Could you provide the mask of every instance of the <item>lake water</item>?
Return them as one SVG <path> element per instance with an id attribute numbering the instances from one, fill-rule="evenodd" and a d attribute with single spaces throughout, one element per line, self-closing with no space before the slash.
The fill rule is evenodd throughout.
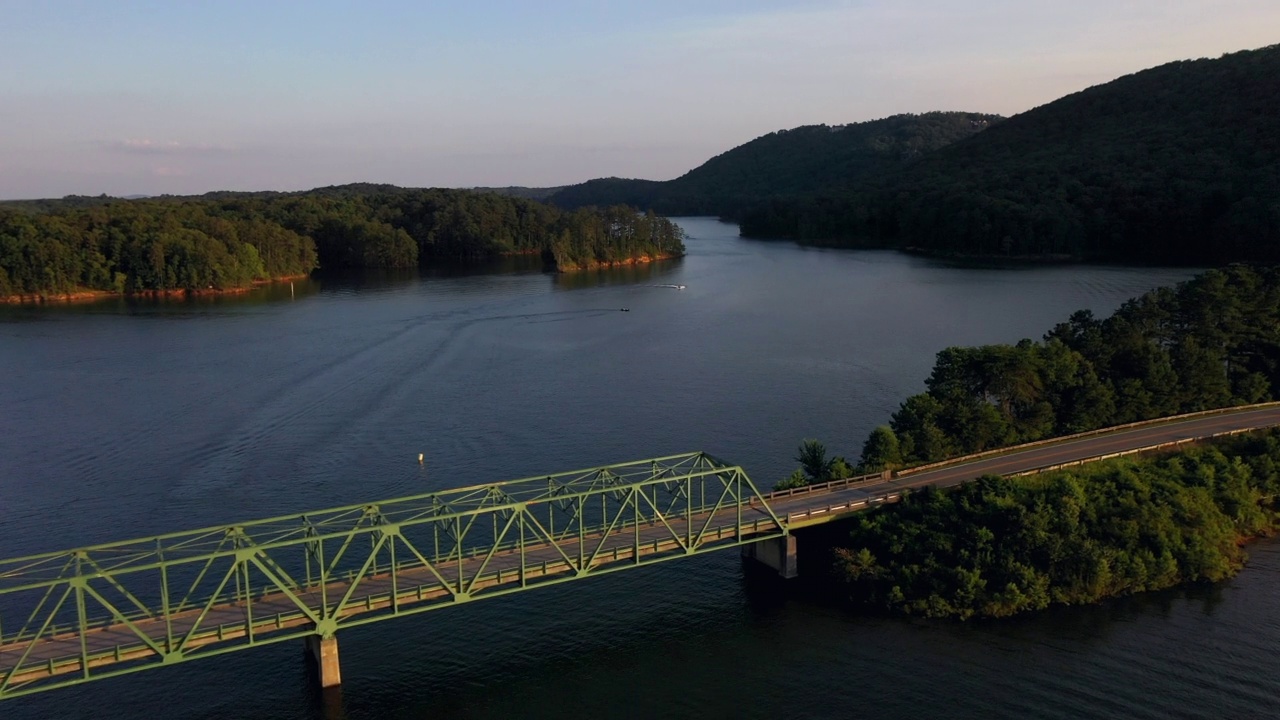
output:
<path id="1" fill-rule="evenodd" d="M 689 256 L 678 261 L 610 272 L 554 276 L 514 265 L 491 272 L 312 280 L 228 298 L 0 310 L 0 555 L 4 557 L 701 449 L 742 465 L 762 487 L 791 472 L 798 441 L 813 436 L 849 458 L 907 395 L 921 391 L 936 352 L 945 346 L 1035 338 L 1079 308 L 1106 314 L 1130 296 L 1190 276 L 1179 269 L 1091 267 L 960 268 L 894 253 L 833 251 L 738 239 L 735 225 L 687 218 Z M 1250 568 L 1225 586 L 1164 594 L 992 623 L 920 623 L 858 617 L 746 573 L 735 552 L 711 555 L 341 632 L 341 708 L 318 704 L 298 646 L 276 645 L 2 703 L 3 718 L 308 718 L 326 713 L 353 718 L 1271 717 L 1280 701 L 1279 545 L 1261 544 Z"/>

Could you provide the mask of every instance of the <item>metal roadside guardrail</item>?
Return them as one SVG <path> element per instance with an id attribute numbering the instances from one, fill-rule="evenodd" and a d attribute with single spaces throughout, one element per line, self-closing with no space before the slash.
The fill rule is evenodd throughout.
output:
<path id="1" fill-rule="evenodd" d="M 1017 445 L 1001 447 L 895 471 L 866 474 L 800 487 L 774 491 L 765 496 L 771 500 L 829 491 L 874 481 L 907 478 L 924 472 L 1056 444 L 1062 444 L 1118 431 L 1161 426 L 1212 415 L 1238 413 L 1280 407 L 1280 400 L 1248 405 L 1219 408 L 1135 422 L 1034 441 Z M 1107 458 L 1124 454 L 1135 454 L 1178 444 L 1249 431 L 1249 430 L 1221 433 L 1131 450 L 1116 454 L 1107 454 Z M 1097 461 L 1105 456 L 1098 456 L 1093 458 L 1050 467 L 1054 469 Z M 1049 467 L 1011 474 L 1016 476 L 1046 471 Z"/>
<path id="2" fill-rule="evenodd" d="M 1226 431 L 1200 436 L 1104 454 L 1056 464 L 1048 465 L 1008 474 L 1007 477 L 1020 477 L 1069 468 L 1125 456 L 1175 448 L 1181 446 L 1216 438 L 1253 432 L 1260 428 L 1245 428 Z"/>
<path id="3" fill-rule="evenodd" d="M 1280 407 L 1280 400 L 1263 403 L 1219 408 L 1134 422 L 1086 431 L 1069 435 L 1048 438 L 1012 446 L 992 449 L 922 465 L 905 468 L 895 473 L 894 478 L 952 465 L 1059 443 L 1065 443 L 1122 430 L 1154 427 L 1212 415 L 1225 414 Z"/>
<path id="4" fill-rule="evenodd" d="M 795 524 L 797 520 L 814 518 L 813 517 L 844 510 L 863 509 L 879 505 L 900 501 L 905 491 L 899 490 L 894 490 L 880 494 L 836 504 L 789 513 L 784 517 L 789 527 Z"/>
<path id="5" fill-rule="evenodd" d="M 1265 426 L 1235 429 L 1191 437 L 1077 459 L 1065 462 L 1049 464 L 1003 475 L 1007 477 L 1021 477 L 1070 468 L 1130 455 L 1171 449 L 1216 438 L 1253 432 Z M 899 501 L 910 488 L 896 488 L 863 497 L 788 513 L 784 516 L 788 526 L 811 524 L 805 521 L 825 515 L 850 510 L 862 510 L 875 506 Z M 1084 433 L 964 456 L 947 461 L 914 468 L 905 477 L 928 470 L 960 465 L 977 460 L 1101 434 L 1100 430 Z M 819 492 L 827 492 L 874 480 L 887 479 L 885 472 L 836 480 L 820 484 L 779 491 L 766 496 L 770 499 L 778 499 Z M 1111 427 L 1109 431 L 1157 426 L 1209 415 L 1279 407 L 1280 401 L 1255 405 L 1206 411 Z M 894 475 L 892 479 L 901 479 L 905 475 Z"/>

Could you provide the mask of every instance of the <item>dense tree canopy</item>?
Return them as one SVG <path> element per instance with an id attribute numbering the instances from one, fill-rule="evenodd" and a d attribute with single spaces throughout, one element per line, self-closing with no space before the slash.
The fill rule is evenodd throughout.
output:
<path id="1" fill-rule="evenodd" d="M 1280 529 L 1275 499 L 1280 486 L 1280 430 L 1261 437 L 1244 438 L 1156 460 L 1125 460 L 1021 479 L 988 478 L 944 491 L 930 489 L 910 494 L 902 503 L 855 517 L 850 535 L 836 539 L 836 573 L 852 602 L 881 611 L 932 617 L 1002 616 L 1059 603 L 1080 603 L 1195 581 L 1216 581 L 1231 576 L 1245 560 L 1238 543 L 1251 536 Z M 887 425 L 876 429 L 864 443 L 859 471 L 875 472 L 1028 441 L 1178 413 L 1267 400 L 1280 395 L 1280 268 L 1258 269 L 1238 265 L 1206 272 L 1174 288 L 1160 288 L 1128 302 L 1104 321 L 1080 310 L 1038 342 L 946 349 L 939 353 L 925 392 L 907 399 Z"/>
<path id="2" fill-rule="evenodd" d="M 1206 272 L 1174 288 L 1161 288 L 1129 301 L 1103 321 L 1082 310 L 1047 333 L 1043 341 L 1024 340 L 1014 345 L 946 348 L 939 353 L 924 393 L 906 399 L 887 426 L 876 430 L 863 446 L 861 469 L 870 471 L 938 460 L 956 455 L 1166 415 L 1267 400 L 1280 396 L 1280 268 L 1257 269 L 1238 265 Z"/>
<path id="3" fill-rule="evenodd" d="M 599 179 L 561 189 L 550 197 L 552 203 L 570 208 L 594 205 L 625 204 L 652 209 L 663 214 L 710 215 L 736 219 L 743 210 L 770 198 L 804 195 L 854 187 L 883 173 L 896 170 L 930 152 L 981 131 L 1001 118 L 977 113 L 937 112 L 918 115 L 899 115 L 874 121 L 839 126 L 815 125 L 770 133 L 715 157 L 677 179 L 663 182 L 613 178 Z"/>
<path id="4" fill-rule="evenodd" d="M 316 266 L 316 248 L 310 239 L 263 218 L 251 216 L 230 217 L 206 203 L 144 203 L 122 202 L 44 213 L 0 210 L 0 296 L 68 293 L 87 288 L 128 292 L 148 290 L 226 288 L 243 287 L 258 279 L 304 274 Z"/>
<path id="5" fill-rule="evenodd" d="M 61 294 L 88 289 L 124 292 L 238 288 L 263 279 L 306 274 L 318 266 L 328 269 L 348 267 L 397 268 L 510 254 L 538 254 L 560 270 L 683 254 L 683 232 L 669 220 L 625 207 L 563 211 L 548 205 L 514 197 L 457 190 L 415 190 L 382 185 L 355 185 L 295 193 L 214 193 L 198 198 L 160 198 L 130 201 L 95 198 L 0 204 L 0 296 Z"/>
<path id="6" fill-rule="evenodd" d="M 1280 488 L 1280 431 L 1244 438 L 1157 459 L 1126 459 L 1020 479 L 988 478 L 946 490 L 928 489 L 910 494 L 900 503 L 855 516 L 835 553 L 835 572 L 851 603 L 879 611 L 928 617 L 1004 616 L 1058 604 L 1073 604 L 1200 581 L 1220 581 L 1234 574 L 1246 559 L 1240 541 L 1280 528 L 1274 497 Z"/>
<path id="7" fill-rule="evenodd" d="M 1207 264 L 1234 261 L 1280 262 L 1280 45 L 1214 59 L 1171 63 L 1080 92 L 998 123 L 989 130 L 925 156 L 897 172 L 886 173 L 874 182 L 829 192 L 795 193 L 756 204 L 741 220 L 744 236 L 789 238 L 840 246 L 912 248 L 939 254 L 999 256 L 1043 256 L 1147 262 Z"/>

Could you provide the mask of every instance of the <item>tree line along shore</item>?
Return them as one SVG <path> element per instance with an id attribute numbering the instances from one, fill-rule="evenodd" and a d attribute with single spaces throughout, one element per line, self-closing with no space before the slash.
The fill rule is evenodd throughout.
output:
<path id="1" fill-rule="evenodd" d="M 1230 577 L 1244 565 L 1243 542 L 1280 531 L 1280 431 L 1268 431 L 1163 456 L 1118 460 L 1025 478 L 988 477 L 956 488 L 913 491 L 900 503 L 863 513 L 822 537 L 833 550 L 831 580 L 850 603 L 883 613 L 958 618 L 997 616 Z M 823 443 L 806 440 L 796 458 L 801 466 L 781 487 L 925 463 L 964 454 L 1162 416 L 1270 400 L 1280 396 L 1280 269 L 1236 265 L 1206 272 L 1172 288 L 1161 288 L 1129 301 L 1104 320 L 1082 310 L 1048 332 L 1040 341 L 941 350 L 924 392 L 906 399 L 887 425 L 876 428 L 864 442 L 858 463 L 828 457 Z"/>
<path id="2" fill-rule="evenodd" d="M 62 200 L 0 203 L 0 298 L 15 300 L 110 293 L 133 294 L 242 290 L 262 281 L 303 276 L 318 268 L 406 268 L 519 254 L 540 255 L 548 267 L 562 271 L 682 256 L 684 236 L 679 227 L 665 218 L 622 206 L 565 211 L 536 201 L 471 191 L 354 185 L 296 193 L 213 193 L 205 196 L 130 200 L 73 197 Z"/>

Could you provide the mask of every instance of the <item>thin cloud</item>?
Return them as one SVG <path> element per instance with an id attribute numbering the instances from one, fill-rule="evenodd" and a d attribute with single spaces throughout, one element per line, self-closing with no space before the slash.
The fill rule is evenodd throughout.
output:
<path id="1" fill-rule="evenodd" d="M 151 156 L 209 156 L 238 154 L 241 150 L 233 146 L 219 145 L 207 143 L 185 143 L 171 140 L 159 141 L 145 138 L 103 142 L 102 146 L 109 151 L 125 154 Z"/>

